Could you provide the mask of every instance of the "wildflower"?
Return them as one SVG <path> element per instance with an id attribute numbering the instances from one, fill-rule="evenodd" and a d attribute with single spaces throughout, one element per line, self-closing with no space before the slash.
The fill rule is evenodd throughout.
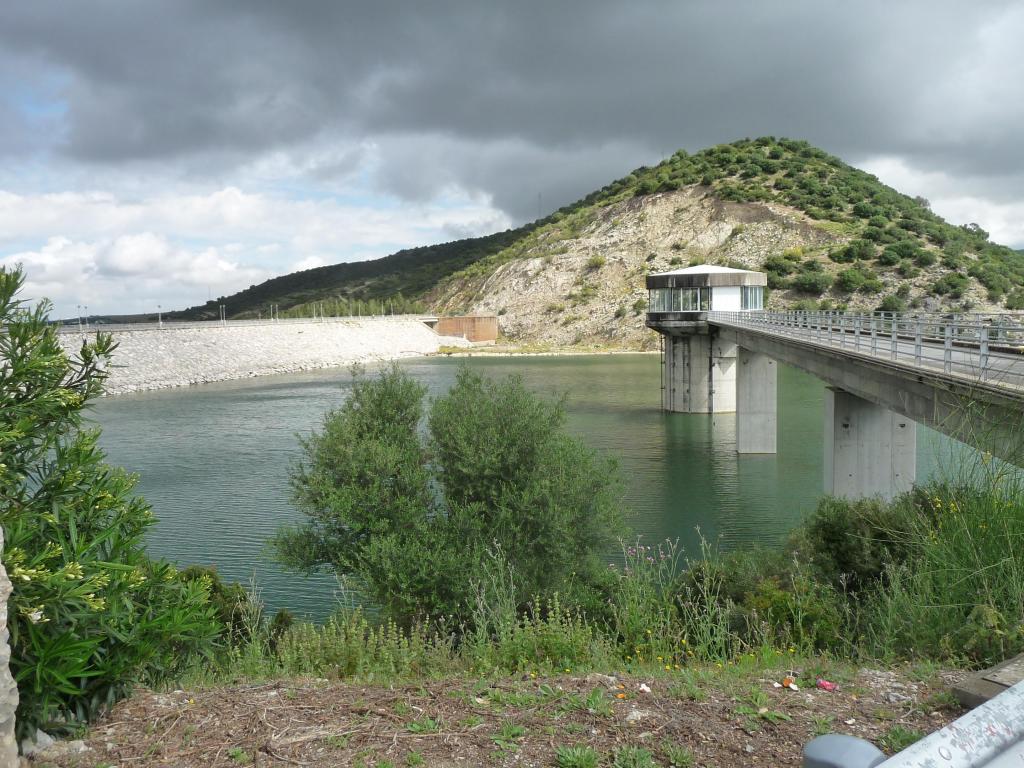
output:
<path id="1" fill-rule="evenodd" d="M 616 698 L 621 700 L 626 698 L 626 694 L 621 692 L 616 694 Z"/>
<path id="2" fill-rule="evenodd" d="M 663 666 L 666 671 L 670 671 L 672 670 L 672 666 L 667 664 Z"/>

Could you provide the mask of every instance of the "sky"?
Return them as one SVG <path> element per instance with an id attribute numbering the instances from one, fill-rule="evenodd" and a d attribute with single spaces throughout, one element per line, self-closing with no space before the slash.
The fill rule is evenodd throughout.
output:
<path id="1" fill-rule="evenodd" d="M 53 300 L 55 317 L 74 317 L 86 305 L 90 313 L 148 312 L 197 304 L 296 269 L 383 256 L 398 249 L 489 233 L 534 219 L 644 165 L 654 164 L 675 152 L 764 134 L 805 139 L 908 194 L 926 197 L 935 211 L 955 224 L 978 223 L 998 242 L 1024 249 L 1024 3 L 995 0 L 839 2 L 776 0 L 525 0 L 397 2 L 238 0 L 55 0 L 7 3 L 0 12 L 0 265 L 23 264 L 27 277 L 24 298 Z"/>

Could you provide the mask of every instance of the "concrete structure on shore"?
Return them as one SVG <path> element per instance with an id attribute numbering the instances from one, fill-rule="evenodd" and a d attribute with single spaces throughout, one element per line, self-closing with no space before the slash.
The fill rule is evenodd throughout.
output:
<path id="1" fill-rule="evenodd" d="M 248 321 L 149 324 L 144 326 L 101 326 L 100 331 L 112 333 L 118 346 L 114 353 L 106 389 L 108 395 L 340 366 L 361 362 L 367 363 L 436 353 L 440 346 L 470 346 L 470 342 L 458 337 L 441 336 L 416 317 L 387 317 L 370 318 L 323 318 L 314 320 Z M 76 353 L 84 340 L 94 340 L 97 328 L 84 329 L 64 328 L 60 335 L 61 343 L 69 353 Z"/>
<path id="2" fill-rule="evenodd" d="M 1024 313 L 993 316 L 816 312 L 763 312 L 764 274 L 720 267 L 703 266 L 647 276 L 650 298 L 647 326 L 663 335 L 663 408 L 686 413 L 736 412 L 738 453 L 775 453 L 777 442 L 777 362 L 786 362 L 826 382 L 824 492 L 851 498 L 874 496 L 891 498 L 913 487 L 916 473 L 916 423 L 921 423 L 1008 461 L 1020 463 L 1024 450 L 1021 432 L 1024 403 Z"/>

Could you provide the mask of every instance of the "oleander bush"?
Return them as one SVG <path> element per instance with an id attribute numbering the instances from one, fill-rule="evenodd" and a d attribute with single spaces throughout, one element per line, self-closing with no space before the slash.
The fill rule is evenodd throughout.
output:
<path id="1" fill-rule="evenodd" d="M 12 671 L 19 686 L 18 736 L 72 727 L 75 720 L 89 720 L 140 683 L 156 684 L 182 673 L 196 658 L 210 656 L 221 631 L 209 601 L 209 579 L 183 580 L 171 566 L 146 558 L 141 540 L 154 519 L 145 501 L 133 493 L 135 478 L 104 463 L 98 430 L 82 428 L 81 411 L 100 394 L 113 345 L 110 337 L 101 334 L 72 358 L 62 350 L 55 327 L 47 322 L 48 302 L 29 308 L 16 298 L 23 281 L 21 272 L 0 267 L 0 454 L 0 518 L 5 540 L 3 558 L 14 588 L 8 604 Z"/>

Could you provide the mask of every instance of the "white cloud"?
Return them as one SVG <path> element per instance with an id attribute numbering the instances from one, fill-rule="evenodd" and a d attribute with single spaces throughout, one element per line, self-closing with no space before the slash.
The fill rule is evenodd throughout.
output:
<path id="1" fill-rule="evenodd" d="M 895 157 L 877 157 L 861 163 L 861 167 L 904 194 L 927 198 L 934 212 L 956 225 L 976 223 L 989 232 L 992 241 L 1016 248 L 1024 248 L 1024 199 L 993 200 L 993 188 L 989 179 L 954 176 L 940 171 L 926 171 L 915 168 L 903 159 Z"/>
<path id="2" fill-rule="evenodd" d="M 56 316 L 74 316 L 78 303 L 87 303 L 93 312 L 120 313 L 151 310 L 157 305 L 178 308 L 206 301 L 208 293 L 224 296 L 278 274 L 327 264 L 382 256 L 400 248 L 449 240 L 452 229 L 481 235 L 508 226 L 508 219 L 486 201 L 454 195 L 447 200 L 400 207 L 340 202 L 334 198 L 298 199 L 279 198 L 230 186 L 205 193 L 177 193 L 141 199 L 124 199 L 103 191 L 25 195 L 0 190 L 0 264 L 23 263 L 31 296 L 45 296 L 56 302 Z"/>
<path id="3" fill-rule="evenodd" d="M 10 267 L 21 264 L 27 277 L 23 298 L 33 302 L 46 297 L 55 303 L 54 317 L 75 316 L 78 305 L 87 305 L 91 313 L 126 313 L 154 311 L 159 304 L 165 309 L 205 299 L 206 290 L 222 295 L 270 277 L 265 269 L 252 268 L 231 259 L 214 247 L 192 250 L 175 246 L 162 237 L 149 232 L 98 242 L 76 242 L 64 237 L 52 237 L 38 250 L 23 251 L 0 258 L 0 265 Z"/>

